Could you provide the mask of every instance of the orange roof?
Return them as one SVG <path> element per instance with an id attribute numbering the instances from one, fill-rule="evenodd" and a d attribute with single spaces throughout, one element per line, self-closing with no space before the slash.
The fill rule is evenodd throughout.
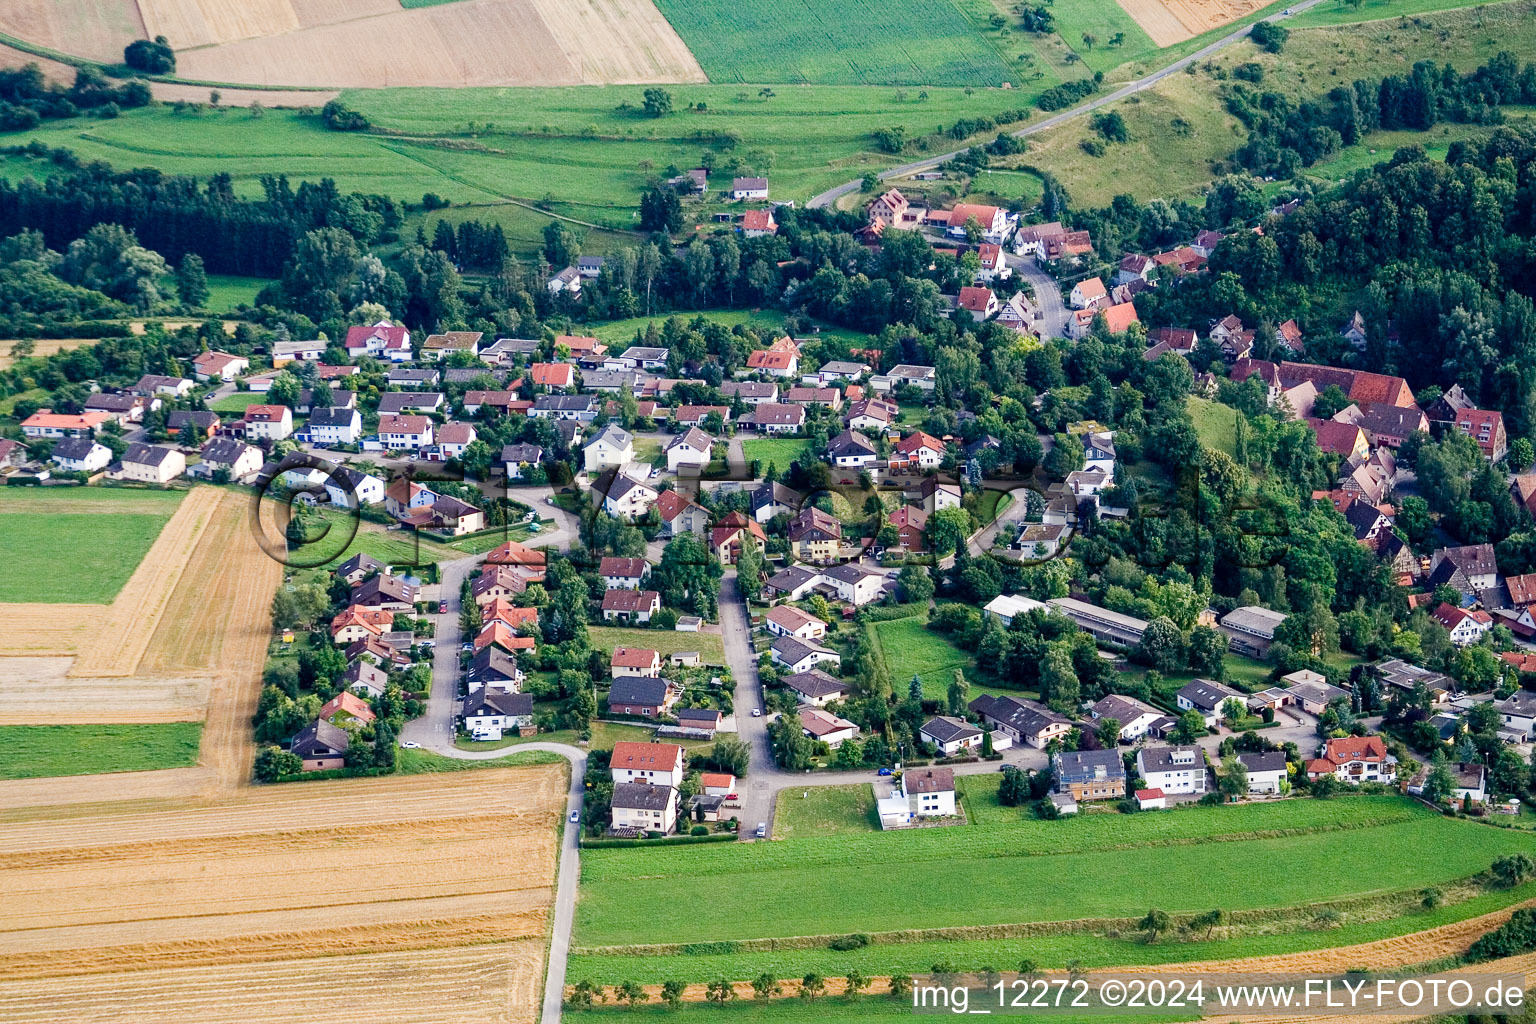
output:
<path id="1" fill-rule="evenodd" d="M 58 429 L 93 429 L 103 424 L 109 417 L 108 412 L 94 411 L 77 414 L 57 414 L 47 410 L 42 410 L 35 413 L 22 422 L 22 427 L 44 427 Z"/>
<path id="2" fill-rule="evenodd" d="M 573 354 L 588 352 L 595 354 L 600 354 L 606 350 L 607 346 L 603 344 L 596 337 L 560 335 L 555 338 L 555 346 L 564 346 Z"/>
<path id="3" fill-rule="evenodd" d="M 320 710 L 319 717 L 327 720 L 337 713 L 344 713 L 363 722 L 375 721 L 376 716 L 369 704 L 350 691 L 343 691 L 324 705 Z"/>
<path id="4" fill-rule="evenodd" d="M 663 491 L 654 506 L 662 520 L 669 523 L 680 514 L 691 506 L 702 509 L 702 507 L 674 490 Z"/>
<path id="5" fill-rule="evenodd" d="M 897 452 L 909 455 L 921 448 L 929 448 L 942 453 L 945 449 L 943 444 L 937 439 L 920 430 L 903 439 L 896 447 Z"/>
<path id="6" fill-rule="evenodd" d="M 1114 333 L 1123 333 L 1134 323 L 1138 322 L 1138 316 L 1133 303 L 1127 302 L 1107 307 L 1102 310 L 1108 329 Z"/>
<path id="7" fill-rule="evenodd" d="M 700 778 L 700 786 L 706 788 L 719 788 L 734 787 L 735 780 L 733 775 L 725 773 L 701 773 Z"/>
<path id="8" fill-rule="evenodd" d="M 794 353 L 781 350 L 766 349 L 754 351 L 748 356 L 747 366 L 752 369 L 788 369 L 796 357 Z"/>
<path id="9" fill-rule="evenodd" d="M 570 364 L 562 363 L 534 363 L 529 368 L 529 374 L 535 384 L 548 387 L 570 387 L 574 382 L 574 369 Z"/>
<path id="10" fill-rule="evenodd" d="M 610 758 L 610 769 L 645 770 L 669 770 L 678 763 L 684 752 L 680 745 L 661 743 L 623 741 L 615 744 Z"/>
<path id="11" fill-rule="evenodd" d="M 743 230 L 767 231 L 771 232 L 776 230 L 777 226 L 770 211 L 764 210 L 750 210 L 744 214 L 742 224 Z"/>
<path id="12" fill-rule="evenodd" d="M 1387 753 L 1384 741 L 1378 736 L 1369 736 L 1361 737 L 1349 736 L 1328 739 L 1323 759 L 1334 764 L 1340 764 L 1355 760 L 1382 760 Z"/>
<path id="13" fill-rule="evenodd" d="M 483 611 L 483 621 L 501 621 L 514 630 L 519 630 L 524 623 L 538 624 L 538 610 L 534 608 L 515 607 L 504 599 L 497 597 Z"/>
<path id="14" fill-rule="evenodd" d="M 768 351 L 780 351 L 798 355 L 800 351 L 799 343 L 789 336 L 785 335 L 777 338 L 768 346 Z"/>
<path id="15" fill-rule="evenodd" d="M 659 662 L 659 652 L 655 650 L 620 646 L 614 649 L 611 661 L 611 666 L 638 668 L 651 668 Z"/>
<path id="16" fill-rule="evenodd" d="M 1080 282 L 1072 290 L 1079 292 L 1085 301 L 1090 301 L 1108 296 L 1103 280 L 1097 276 Z"/>
<path id="17" fill-rule="evenodd" d="M 949 226 L 954 227 L 963 226 L 973 215 L 978 221 L 984 230 L 990 230 L 999 210 L 998 206 L 971 204 L 958 204 L 950 210 Z"/>
<path id="18" fill-rule="evenodd" d="M 487 564 L 541 566 L 546 565 L 546 557 L 544 551 L 528 547 L 513 541 L 508 541 L 487 553 L 485 560 Z"/>
<path id="19" fill-rule="evenodd" d="M 246 422 L 281 422 L 285 416 L 290 414 L 287 406 L 279 405 L 252 405 L 247 407 L 244 417 Z"/>
<path id="20" fill-rule="evenodd" d="M 506 650 L 532 649 L 536 647 L 534 638 L 518 636 L 504 621 L 497 619 L 486 623 L 473 642 L 474 649 L 477 653 L 485 647 L 494 644 Z"/>

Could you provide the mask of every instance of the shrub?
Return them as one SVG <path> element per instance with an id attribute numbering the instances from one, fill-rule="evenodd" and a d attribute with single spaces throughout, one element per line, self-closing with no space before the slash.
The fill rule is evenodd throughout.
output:
<path id="1" fill-rule="evenodd" d="M 862 933 L 855 933 L 833 939 L 829 944 L 829 948 L 836 951 L 851 951 L 866 947 L 870 944 L 871 940 L 869 935 Z"/>
<path id="2" fill-rule="evenodd" d="M 124 61 L 131 68 L 151 74 L 168 74 L 175 71 L 176 63 L 175 54 L 165 36 L 158 36 L 153 40 L 137 40 L 127 46 L 124 51 Z"/>

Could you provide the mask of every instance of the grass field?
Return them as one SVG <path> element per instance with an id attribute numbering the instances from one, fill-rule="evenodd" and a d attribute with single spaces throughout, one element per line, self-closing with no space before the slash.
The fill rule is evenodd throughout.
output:
<path id="1" fill-rule="evenodd" d="M 682 37 L 713 82 L 782 82 L 805 84 L 996 86 L 1018 78 L 953 3 L 925 4 L 912 0 L 893 0 L 879 5 L 871 1 L 805 0 L 792 4 L 744 6 L 724 0 L 658 0 L 658 7 Z M 876 25 L 900 26 L 900 31 L 870 31 Z"/>
<path id="2" fill-rule="evenodd" d="M 212 411 L 224 414 L 242 414 L 252 405 L 266 404 L 270 398 L 267 394 L 242 391 L 237 391 L 230 394 L 223 396 L 208 403 L 208 408 Z"/>
<path id="3" fill-rule="evenodd" d="M 1358 8 L 1343 0 L 1334 0 L 1314 7 L 1287 20 L 1288 27 L 1335 26 L 1390 18 L 1409 17 L 1477 6 L 1476 0 L 1362 0 Z"/>
<path id="4" fill-rule="evenodd" d="M 707 848 L 652 851 L 643 878 L 636 878 L 633 858 L 598 850 L 583 859 L 583 899 L 578 909 L 577 943 L 587 946 L 653 941 L 657 934 L 682 942 L 914 928 L 1117 917 L 1155 905 L 1170 912 L 1204 910 L 1217 892 L 1227 910 L 1274 907 L 1443 882 L 1482 871 L 1496 855 L 1527 845 L 1523 835 L 1443 818 L 1396 797 L 1329 802 L 1319 810 L 1300 802 L 1184 812 L 1069 822 L 1065 830 L 1041 821 L 968 827 L 964 833 L 943 829 L 784 841 L 722 851 Z M 808 893 L 835 893 L 841 911 L 834 928 Z M 711 905 L 683 898 L 701 885 L 733 894 L 733 900 Z M 1288 864 L 1261 886 L 1250 885 L 1254 864 Z M 1308 830 L 1281 838 L 1255 838 L 1289 826 Z M 631 911 L 643 897 L 651 908 L 643 925 Z M 1433 858 L 1400 856 L 1409 849 L 1435 849 Z M 1219 857 L 1202 841 L 1221 841 Z M 944 872 L 932 871 L 933 860 L 943 859 Z M 754 908 L 750 917 L 737 912 L 742 904 Z M 1347 842 L 1335 830 L 1348 827 Z"/>
<path id="5" fill-rule="evenodd" d="M 565 758 L 555 753 L 547 751 L 521 751 L 502 758 L 482 760 L 464 760 L 452 758 L 424 750 L 402 750 L 397 752 L 397 774 L 404 775 L 447 773 L 474 770 L 565 763 Z"/>
<path id="6" fill-rule="evenodd" d="M 269 283 L 267 279 L 226 275 L 208 275 L 209 296 L 203 307 L 212 312 L 220 313 L 231 311 L 242 304 L 249 305 L 254 304 L 257 293 Z"/>
<path id="7" fill-rule="evenodd" d="M 808 447 L 810 442 L 805 439 L 773 438 L 754 438 L 741 441 L 744 458 L 749 462 L 756 460 L 761 462 L 762 469 L 766 470 L 770 464 L 775 466 L 782 474 L 800 453 Z"/>
<path id="8" fill-rule="evenodd" d="M 591 725 L 590 748 L 596 750 L 610 750 L 617 742 L 648 742 L 654 738 L 655 730 L 644 726 L 595 721 Z M 537 734 L 531 737 L 507 737 L 499 741 L 478 742 L 461 738 L 455 741 L 455 747 L 468 751 L 483 751 L 501 749 L 533 742 L 578 743 L 578 738 L 574 730 L 558 730 L 551 732 Z M 713 741 L 683 740 L 668 740 L 689 749 L 712 745 Z"/>
<path id="9" fill-rule="evenodd" d="M 132 575 L 179 503 L 183 492 L 165 492 L 164 511 L 122 511 L 111 514 L 59 511 L 47 508 L 49 501 L 65 502 L 78 491 L 38 491 L 10 488 L 0 500 L 0 558 L 7 570 L 0 578 L 0 603 L 64 603 L 109 604 Z M 68 555 L 71 570 L 60 572 L 60 559 Z M 116 492 L 137 497 L 142 491 Z"/>
<path id="10" fill-rule="evenodd" d="M 926 616 L 918 615 L 912 617 L 875 622 L 870 628 L 897 692 L 904 696 L 913 673 L 922 680 L 925 697 L 932 699 L 945 699 L 956 669 L 965 673 L 973 696 L 979 693 L 1016 693 L 1020 692 L 979 683 L 975 677 L 975 660 L 973 655 L 952 643 L 944 635 L 926 629 Z"/>
<path id="11" fill-rule="evenodd" d="M 688 632 L 621 627 L 589 626 L 588 633 L 591 645 L 596 650 L 609 651 L 618 646 L 628 646 L 659 651 L 664 659 L 674 653 L 695 651 L 700 653 L 703 664 L 721 666 L 725 663 L 722 640 L 720 633 Z"/>
<path id="12" fill-rule="evenodd" d="M 879 832 L 879 819 L 872 786 L 866 783 L 853 786 L 822 786 L 802 790 L 788 789 L 780 793 L 775 806 L 774 833 L 776 839 L 795 839 L 829 835 Z"/>
<path id="13" fill-rule="evenodd" d="M 1196 432 L 1203 446 L 1221 451 L 1230 456 L 1236 456 L 1236 410 L 1222 404 L 1190 395 L 1187 399 L 1187 409 L 1193 421 Z"/>
<path id="14" fill-rule="evenodd" d="M 19 779 L 154 770 L 185 767 L 197 763 L 202 722 L 122 725 L 111 724 L 16 726 L 0 726 L 0 779 Z"/>

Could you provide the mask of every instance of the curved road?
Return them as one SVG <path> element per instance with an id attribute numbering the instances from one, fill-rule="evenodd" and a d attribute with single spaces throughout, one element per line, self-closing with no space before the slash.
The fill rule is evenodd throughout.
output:
<path id="1" fill-rule="evenodd" d="M 1252 28 L 1251 24 L 1234 31 L 1187 56 L 1105 95 L 1010 133 L 1017 137 L 1025 137 L 1050 129 L 1146 89 L 1162 80 L 1248 36 Z M 958 156 L 964 150 L 956 150 L 894 167 L 877 174 L 879 180 L 901 177 L 920 171 L 932 169 Z M 813 208 L 830 205 L 843 196 L 859 190 L 862 186 L 862 179 L 844 183 L 815 196 L 806 205 Z M 1323 0 L 1301 0 L 1288 9 L 1292 16 L 1317 5 Z M 1260 20 L 1271 21 L 1281 20 L 1289 15 L 1283 12 Z"/>

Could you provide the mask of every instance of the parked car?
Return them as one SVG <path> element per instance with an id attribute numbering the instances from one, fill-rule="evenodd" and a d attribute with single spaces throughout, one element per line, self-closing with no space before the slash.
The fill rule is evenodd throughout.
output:
<path id="1" fill-rule="evenodd" d="M 752 711 L 752 717 L 756 718 L 761 717 L 763 713 L 761 708 L 754 708 Z"/>
<path id="2" fill-rule="evenodd" d="M 892 776 L 894 773 L 892 769 L 888 767 L 883 767 L 878 770 L 877 775 L 884 777 Z"/>
<path id="3" fill-rule="evenodd" d="M 767 828 L 766 823 L 759 823 L 754 833 L 755 837 L 761 839 L 766 837 Z"/>
<path id="4" fill-rule="evenodd" d="M 569 820 L 571 823 L 575 823 L 579 821 L 580 811 L 570 811 Z"/>
<path id="5" fill-rule="evenodd" d="M 419 743 L 411 741 L 401 743 L 401 747 L 404 749 L 419 749 L 421 745 Z"/>

